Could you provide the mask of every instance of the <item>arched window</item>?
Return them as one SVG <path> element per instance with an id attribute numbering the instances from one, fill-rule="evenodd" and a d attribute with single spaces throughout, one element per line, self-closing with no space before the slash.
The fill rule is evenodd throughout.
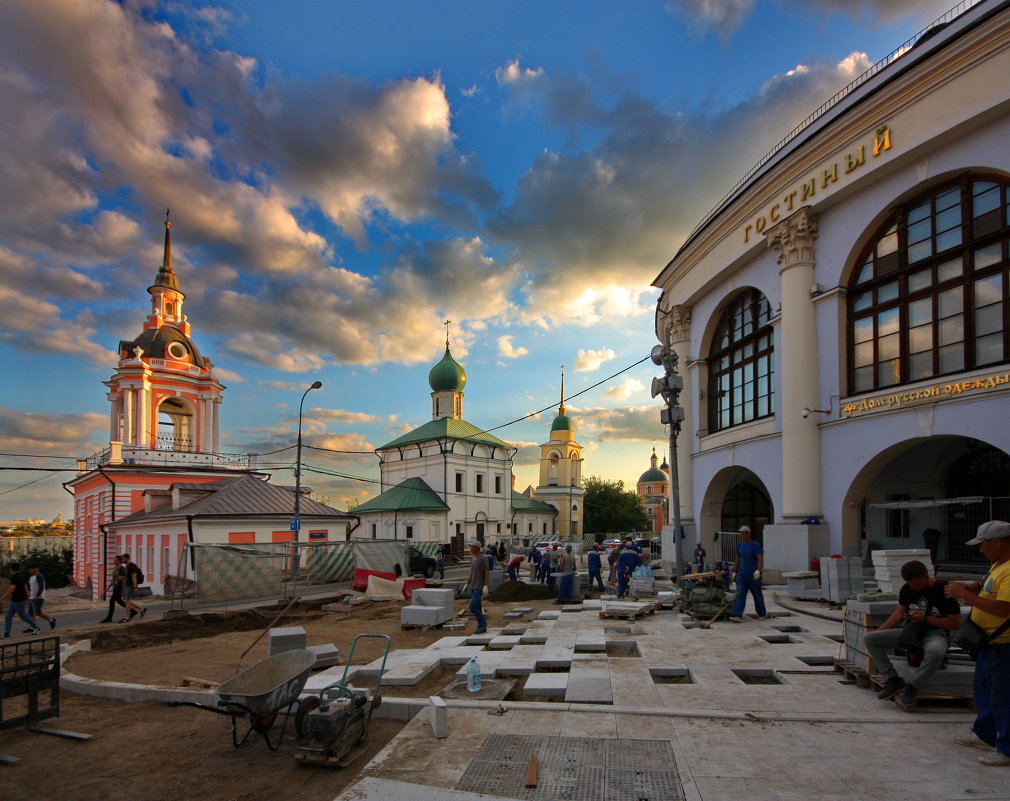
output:
<path id="1" fill-rule="evenodd" d="M 855 394 L 1007 361 L 1010 357 L 1007 320 L 1008 253 L 1007 242 L 1010 189 L 1006 180 L 966 176 L 953 184 L 946 184 L 897 208 L 867 245 L 849 286 L 849 392 Z"/>
<path id="2" fill-rule="evenodd" d="M 774 414 L 773 378 L 774 364 L 770 305 L 763 294 L 756 290 L 750 290 L 739 295 L 723 310 L 708 359 L 709 371 L 709 429 L 715 431 Z"/>

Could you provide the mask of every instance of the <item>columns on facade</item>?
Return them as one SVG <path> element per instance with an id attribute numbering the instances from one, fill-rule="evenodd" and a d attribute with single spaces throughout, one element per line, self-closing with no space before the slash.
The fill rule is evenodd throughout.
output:
<path id="1" fill-rule="evenodd" d="M 814 284 L 815 252 L 814 246 L 818 231 L 817 216 L 806 206 L 767 231 L 768 247 L 777 251 L 780 268 L 781 308 L 780 335 L 775 344 L 777 368 L 780 374 L 781 391 L 779 403 L 782 437 L 782 506 L 778 516 L 780 520 L 797 523 L 806 518 L 821 516 L 821 476 L 820 435 L 817 416 L 802 417 L 803 407 L 819 407 L 818 344 L 815 311 L 811 289 Z"/>

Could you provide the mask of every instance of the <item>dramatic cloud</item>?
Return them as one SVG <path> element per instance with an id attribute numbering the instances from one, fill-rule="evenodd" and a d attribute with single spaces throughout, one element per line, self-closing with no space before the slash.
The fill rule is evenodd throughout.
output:
<path id="1" fill-rule="evenodd" d="M 522 346 L 516 347 L 512 345 L 513 336 L 509 335 L 498 337 L 497 342 L 499 355 L 508 358 L 515 358 L 523 356 L 529 353 L 528 349 Z"/>
<path id="2" fill-rule="evenodd" d="M 376 415 L 339 409 L 313 408 L 305 411 L 305 416 L 310 416 L 315 419 L 327 422 L 348 423 L 381 422 L 384 418 Z"/>
<path id="3" fill-rule="evenodd" d="M 605 397 L 618 401 L 625 401 L 633 395 L 644 389 L 644 384 L 636 378 L 628 376 L 619 385 L 608 388 L 604 393 Z"/>
<path id="4" fill-rule="evenodd" d="M 579 349 L 577 355 L 575 366 L 575 371 L 586 372 L 590 372 L 599 370 L 603 363 L 615 359 L 617 354 L 611 349 L 608 348 L 600 350 L 588 350 Z"/>
<path id="5" fill-rule="evenodd" d="M 59 455 L 82 458 L 93 452 L 93 447 L 87 445 L 93 434 L 108 431 L 108 417 L 97 413 L 69 414 L 35 414 L 0 408 L 0 447 L 3 451 L 32 454 Z"/>
<path id="6" fill-rule="evenodd" d="M 587 325 L 652 312 L 656 293 L 648 286 L 702 216 L 734 182 L 808 112 L 871 65 L 865 54 L 854 54 L 835 65 L 807 64 L 767 81 L 751 99 L 714 114 L 705 109 L 671 115 L 647 99 L 626 92 L 616 98 L 600 123 L 601 134 L 590 147 L 547 152 L 536 159 L 517 185 L 514 201 L 490 222 L 496 235 L 516 248 L 526 275 L 519 318 L 529 323 L 551 326 L 575 322 Z M 545 76 L 538 87 L 544 108 L 551 106 L 558 85 Z"/>
<path id="7" fill-rule="evenodd" d="M 569 414 L 573 419 L 576 430 L 586 432 L 585 436 L 608 442 L 645 440 L 646 441 L 665 437 L 664 428 L 659 421 L 659 405 L 647 405 L 612 409 L 597 407 L 582 409 L 569 409 Z"/>

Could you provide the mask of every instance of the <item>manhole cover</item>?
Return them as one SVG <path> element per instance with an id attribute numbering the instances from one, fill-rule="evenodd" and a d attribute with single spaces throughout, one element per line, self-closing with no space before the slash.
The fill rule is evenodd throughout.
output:
<path id="1" fill-rule="evenodd" d="M 453 699 L 490 700 L 503 700 L 513 688 L 516 682 L 515 680 L 483 679 L 481 689 L 475 692 L 470 692 L 467 688 L 467 682 L 463 680 L 454 682 L 443 689 L 439 694 L 442 698 Z"/>

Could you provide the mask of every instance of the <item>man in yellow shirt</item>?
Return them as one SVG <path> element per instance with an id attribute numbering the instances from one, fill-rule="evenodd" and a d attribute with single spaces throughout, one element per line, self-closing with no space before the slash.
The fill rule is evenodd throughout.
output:
<path id="1" fill-rule="evenodd" d="M 989 753 L 978 758 L 980 763 L 990 766 L 1010 766 L 1010 626 L 983 646 L 976 661 L 974 681 L 974 697 L 977 713 L 972 731 L 954 738 L 958 744 L 986 749 Z M 1010 523 L 1003 521 L 990 521 L 979 526 L 976 537 L 965 544 L 979 546 L 981 553 L 993 563 L 984 580 L 972 583 L 950 582 L 945 589 L 946 595 L 972 605 L 971 620 L 991 635 L 1010 617 Z"/>

